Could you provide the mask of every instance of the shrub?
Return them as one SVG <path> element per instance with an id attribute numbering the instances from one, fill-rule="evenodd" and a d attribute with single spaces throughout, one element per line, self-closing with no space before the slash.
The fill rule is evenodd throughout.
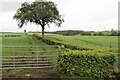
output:
<path id="1" fill-rule="evenodd" d="M 61 49 L 60 50 L 60 51 L 58 59 L 58 63 L 59 71 L 63 74 L 65 74 L 69 76 L 73 76 L 86 77 L 103 78 L 106 77 L 112 73 L 113 68 L 114 69 L 113 65 L 114 66 L 116 60 L 114 54 L 107 52 L 109 53 L 99 52 L 87 50 L 87 51 L 71 50 L 63 48 Z"/>

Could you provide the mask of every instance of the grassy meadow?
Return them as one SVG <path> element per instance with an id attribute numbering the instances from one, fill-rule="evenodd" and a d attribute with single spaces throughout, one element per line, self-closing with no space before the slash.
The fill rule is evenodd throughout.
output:
<path id="1" fill-rule="evenodd" d="M 2 40 L 2 44 L 0 44 L 4 47 L 12 47 L 10 48 L 3 48 L 2 51 L 2 56 L 9 56 L 16 55 L 21 56 L 19 55 L 26 56 L 37 56 L 36 52 L 35 52 L 37 49 L 36 45 L 37 46 L 39 46 L 38 50 L 40 50 L 39 55 L 40 57 L 42 53 L 42 51 L 46 50 L 45 55 L 47 56 L 51 56 L 55 58 L 56 60 L 57 56 L 57 52 L 58 53 L 57 49 L 55 45 L 49 45 L 43 42 L 37 38 L 31 35 L 35 34 L 33 33 L 3 33 L 2 36 L 3 34 Z M 118 36 L 82 36 L 78 35 L 72 36 L 65 36 L 54 34 L 45 34 L 44 38 L 60 43 L 64 44 L 68 44 L 74 46 L 85 48 L 88 48 L 96 50 L 102 50 L 104 51 L 111 50 L 116 54 L 118 51 Z M 5 37 L 5 35 L 20 35 L 16 37 Z M 14 55 L 13 52 L 13 47 L 16 47 L 14 46 L 22 47 L 26 47 L 24 48 L 15 48 L 14 51 Z M 41 34 L 39 33 L 36 34 L 39 36 L 41 36 Z M 27 47 L 29 48 L 26 48 Z"/>
<path id="2" fill-rule="evenodd" d="M 35 51 L 37 51 L 37 46 L 40 48 L 38 48 L 42 53 L 42 50 L 47 50 L 46 53 L 46 55 L 49 55 L 48 52 L 51 52 L 52 57 L 53 56 L 55 56 L 55 54 L 53 54 L 57 52 L 56 49 L 55 50 L 54 47 L 55 46 L 51 46 L 47 45 L 39 40 L 32 36 L 30 36 L 24 33 L 9 33 L 10 34 L 6 33 L 3 33 L 3 35 L 18 35 L 18 34 L 21 36 L 19 37 L 2 37 L 2 46 L 4 47 L 8 46 L 6 47 L 12 47 L 10 48 L 3 48 L 2 51 L 2 56 L 12 56 L 13 54 L 12 50 L 13 52 L 13 47 L 17 47 L 15 46 L 20 47 L 22 48 L 14 48 L 15 54 L 16 55 L 22 55 L 23 53 L 23 56 L 29 56 L 27 55 L 32 56 L 36 55 L 37 52 L 34 52 Z M 53 53 L 52 50 L 53 52 L 53 48 L 54 50 L 54 51 Z M 33 52 L 33 54 L 31 53 Z M 40 52 L 39 53 L 40 55 Z"/>
<path id="3" fill-rule="evenodd" d="M 58 48 L 54 45 L 49 45 L 39 39 L 32 35 L 34 34 L 38 34 L 36 35 L 41 36 L 41 34 L 37 33 L 3 33 L 2 40 L 2 47 L 5 47 L 5 48 L 2 48 L 2 54 L 3 58 L 5 56 L 13 56 L 13 47 L 17 46 L 20 47 L 29 47 L 27 48 L 14 48 L 14 55 L 17 56 L 37 56 L 37 52 L 34 51 L 39 50 L 40 52 L 38 52 L 38 56 L 42 56 L 40 55 L 44 54 L 44 56 L 48 56 L 53 58 L 54 59 L 53 61 L 55 65 L 56 66 L 57 66 L 56 63 L 58 56 Z M 68 44 L 74 46 L 80 47 L 93 49 L 96 50 L 104 50 L 102 51 L 112 50 L 113 53 L 117 54 L 118 50 L 118 36 L 83 36 L 79 35 L 71 36 L 65 36 L 54 34 L 45 34 L 44 38 L 60 43 L 64 44 Z M 5 77 L 7 73 L 8 77 L 11 75 L 13 75 L 17 77 L 20 74 L 20 75 L 24 74 L 29 71 L 24 72 L 26 71 L 23 69 L 20 73 L 18 72 L 14 71 L 16 70 L 12 70 L 9 72 L 5 71 L 2 72 L 4 72 L 3 74 Z M 11 37 L 7 35 L 17 35 L 19 36 L 13 37 L 15 36 Z M 52 70 L 53 72 L 57 72 L 57 70 L 55 69 L 53 70 Z M 16 74 L 11 74 L 12 71 L 13 72 Z M 6 47 L 10 47 L 11 45 L 11 48 L 7 48 Z M 35 47 L 38 46 L 39 46 L 39 48 Z M 45 51 L 46 52 L 41 52 L 43 51 Z M 6 34 L 7 36 L 5 37 Z M 50 70 L 46 70 L 48 71 Z M 51 73 L 51 69 L 50 71 Z M 36 77 L 38 77 L 37 75 Z M 117 64 L 116 65 L 117 67 Z"/>
<path id="4" fill-rule="evenodd" d="M 101 48 L 109 48 L 116 49 L 117 51 L 118 47 L 118 36 L 82 36 L 78 35 L 72 36 L 65 36 L 54 34 L 45 34 L 45 38 L 61 43 L 68 44 L 81 47 L 96 48 L 100 47 Z M 22 36 L 18 37 L 2 37 L 2 46 L 49 46 L 47 45 L 43 42 L 42 42 L 36 38 L 32 36 L 31 37 L 32 33 L 24 34 L 26 33 L 3 33 L 3 35 L 8 35 L 17 34 Z"/>
<path id="5" fill-rule="evenodd" d="M 52 63 L 53 61 L 54 68 L 50 70 L 48 69 L 29 69 L 31 70 L 27 69 L 13 70 L 3 70 L 3 78 L 6 78 L 10 76 L 17 77 L 21 77 L 21 76 L 25 77 L 25 74 L 28 73 L 32 74 L 32 77 L 37 78 L 39 78 L 44 77 L 42 75 L 46 75 L 46 73 L 53 72 L 57 71 L 56 70 L 55 68 L 56 66 L 56 62 L 58 55 L 57 56 L 58 51 L 55 46 L 49 45 L 48 46 L 45 42 L 44 44 L 41 40 L 39 40 L 33 36 L 26 33 L 3 33 L 1 39 L 2 37 L 2 44 L 1 44 L 3 48 L 2 49 L 2 59 L 3 59 L 7 56 L 31 56 L 38 57 L 36 56 L 42 57 L 46 57 L 53 58 Z M 41 75 L 35 75 L 33 74 L 40 74 L 41 72 Z M 11 36 L 12 34 L 12 38 Z"/>
<path id="6" fill-rule="evenodd" d="M 54 35 L 46 34 L 45 37 L 46 39 L 54 41 L 59 43 L 68 44 L 74 46 L 85 48 L 95 49 L 99 50 L 98 49 L 102 50 L 100 49 L 107 50 L 111 49 L 116 52 L 118 51 L 118 36 L 82 36 L 78 35 L 72 36 L 66 36 L 58 35 L 52 34 Z"/>

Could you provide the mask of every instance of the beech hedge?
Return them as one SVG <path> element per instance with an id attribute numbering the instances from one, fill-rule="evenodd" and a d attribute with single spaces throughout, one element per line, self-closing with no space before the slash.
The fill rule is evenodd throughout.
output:
<path id="1" fill-rule="evenodd" d="M 114 69 L 114 65 L 116 61 L 116 59 L 113 53 L 108 52 L 108 53 L 93 51 L 89 50 L 85 51 L 73 50 L 71 50 L 63 48 L 59 50 L 60 54 L 59 52 L 58 63 L 58 67 L 61 74 L 65 74 L 69 76 L 73 76 L 86 77 L 103 78 L 107 77 L 108 75 L 112 75 L 111 74 Z"/>

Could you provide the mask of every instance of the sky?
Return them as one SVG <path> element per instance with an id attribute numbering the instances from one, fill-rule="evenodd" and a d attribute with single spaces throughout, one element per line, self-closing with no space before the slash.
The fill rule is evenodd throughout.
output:
<path id="1" fill-rule="evenodd" d="M 118 3 L 120 0 L 46 0 L 49 1 L 54 1 L 57 5 L 57 7 L 61 15 L 64 15 L 64 18 L 65 22 L 60 26 L 62 27 L 57 27 L 56 25 L 52 24 L 51 23 L 50 28 L 47 26 L 45 27 L 45 31 L 50 31 L 67 30 L 76 30 L 93 31 L 98 31 L 111 30 L 112 28 L 116 30 L 118 29 Z M 35 0 L 0 0 L 0 32 L 20 32 L 26 29 L 28 31 L 41 31 L 41 26 L 38 26 L 34 24 L 29 23 L 28 25 L 24 25 L 20 30 L 19 28 L 17 24 L 18 24 L 16 20 L 13 20 L 13 17 L 16 12 L 18 8 L 20 8 L 21 3 L 26 2 L 30 2 L 30 3 L 34 1 Z"/>

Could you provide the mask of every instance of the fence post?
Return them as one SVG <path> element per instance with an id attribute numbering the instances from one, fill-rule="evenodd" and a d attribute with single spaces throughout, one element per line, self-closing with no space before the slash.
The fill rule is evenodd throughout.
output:
<path id="1" fill-rule="evenodd" d="M 15 69 L 15 50 L 13 45 L 13 65 Z"/>
<path id="2" fill-rule="evenodd" d="M 37 68 L 38 66 L 38 45 L 37 47 Z"/>

